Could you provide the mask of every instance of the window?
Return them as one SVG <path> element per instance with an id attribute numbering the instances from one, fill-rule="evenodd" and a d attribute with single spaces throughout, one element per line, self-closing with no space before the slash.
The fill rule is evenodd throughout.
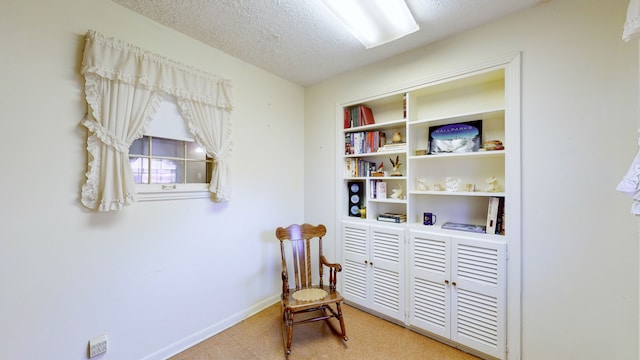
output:
<path id="1" fill-rule="evenodd" d="M 87 140 L 88 162 L 87 180 L 81 189 L 81 203 L 87 208 L 99 211 L 118 211 L 151 194 L 153 199 L 202 197 L 209 196 L 214 202 L 229 202 L 231 197 L 229 156 L 231 152 L 231 85 L 230 81 L 163 57 L 90 30 L 86 37 L 81 73 L 85 79 L 85 92 L 88 109 L 82 123 L 89 131 Z M 194 157 L 197 147 L 192 148 L 184 142 L 192 142 L 196 139 L 216 161 L 198 155 Z M 157 120 L 165 114 L 161 107 L 166 103 L 170 113 L 178 110 L 180 121 L 167 121 Z M 188 126 L 187 138 L 175 137 L 176 133 L 184 131 Z M 133 162 L 139 184 L 135 184 L 130 161 Z M 151 127 L 157 127 L 168 134 L 151 133 Z M 135 145 L 130 142 L 142 135 L 148 136 Z M 137 152 L 133 158 L 128 157 L 132 144 Z M 210 175 L 211 183 L 205 183 Z M 175 195 L 153 195 L 162 193 Z"/>
<path id="2" fill-rule="evenodd" d="M 195 142 L 177 140 L 148 136 L 144 136 L 133 142 L 129 150 L 129 157 L 135 184 L 175 184 L 210 183 L 213 165 L 213 158 L 207 157 L 204 150 Z"/>
<path id="3" fill-rule="evenodd" d="M 210 197 L 208 186 L 211 181 L 214 160 L 206 155 L 206 151 L 200 147 L 188 130 L 178 108 L 175 98 L 165 94 L 143 137 L 135 140 L 129 148 L 129 159 L 139 201 Z"/>
<path id="4" fill-rule="evenodd" d="M 176 140 L 146 135 L 134 141 L 129 149 L 129 159 L 139 201 L 169 200 L 174 199 L 204 198 L 212 196 L 208 190 L 214 165 L 214 160 L 206 155 L 205 151 L 194 141 Z"/>

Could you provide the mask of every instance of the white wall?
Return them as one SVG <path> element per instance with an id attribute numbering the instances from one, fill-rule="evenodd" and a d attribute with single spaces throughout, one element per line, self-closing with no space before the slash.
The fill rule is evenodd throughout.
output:
<path id="1" fill-rule="evenodd" d="M 442 42 L 336 78 L 304 91 L 299 87 L 170 30 L 106 0 L 7 0 L 0 2 L 0 150 L 5 154 L 0 177 L 0 359 L 85 359 L 88 338 L 107 333 L 111 346 L 103 359 L 162 358 L 271 302 L 279 292 L 277 251 L 272 232 L 277 225 L 302 221 L 328 224 L 330 236 L 335 236 L 335 175 L 335 102 L 368 96 L 422 77 L 429 77 L 519 50 L 523 52 L 523 160 L 523 273 L 522 354 L 524 359 L 638 359 L 638 223 L 628 212 L 630 200 L 613 190 L 635 155 L 638 123 L 638 44 L 619 40 L 627 0 L 554 0 Z M 86 130 L 78 125 L 86 110 L 80 67 L 84 34 L 90 28 L 232 80 L 235 94 L 233 172 L 234 197 L 230 204 L 216 204 L 206 200 L 139 203 L 119 213 L 98 214 L 84 209 L 77 200 L 86 169 Z"/>
<path id="2" fill-rule="evenodd" d="M 273 232 L 277 226 L 304 220 L 303 143 L 304 89 L 238 60 L 140 16 L 108 0 L 3 0 L 0 4 L 0 148 L 3 155 L 0 182 L 0 359 L 86 359 L 87 343 L 91 337 L 107 333 L 110 350 L 100 359 L 161 359 L 279 299 L 279 249 Z M 89 28 L 148 50 L 232 80 L 234 93 L 232 170 L 233 174 L 233 198 L 229 204 L 217 204 L 207 199 L 138 203 L 120 212 L 96 213 L 83 208 L 78 199 L 86 174 L 86 129 L 78 125 L 85 114 L 84 83 L 79 73 L 85 34 Z"/>
<path id="3" fill-rule="evenodd" d="M 335 78 L 307 89 L 305 95 L 305 163 L 315 165 L 305 169 L 305 217 L 335 224 L 335 188 L 336 130 L 335 108 L 337 103 L 365 98 L 422 78 L 429 78 L 515 52 L 522 52 L 522 302 L 522 359 L 536 360 L 595 359 L 638 360 L 638 219 L 629 214 L 630 200 L 614 190 L 637 151 L 638 105 L 638 43 L 623 43 L 621 36 L 628 0 L 550 0 L 524 12 L 518 13 L 438 43 Z"/>

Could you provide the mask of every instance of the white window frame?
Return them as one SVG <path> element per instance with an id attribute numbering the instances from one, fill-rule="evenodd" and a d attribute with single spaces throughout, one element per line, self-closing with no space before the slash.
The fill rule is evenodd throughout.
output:
<path id="1" fill-rule="evenodd" d="M 174 200 L 210 198 L 211 194 L 208 190 L 209 184 L 205 183 L 192 183 L 190 184 L 136 184 L 136 189 L 138 197 L 137 201 L 141 202 L 152 201 Z"/>
<path id="2" fill-rule="evenodd" d="M 164 95 L 157 112 L 152 119 L 144 136 L 149 136 L 159 138 L 163 138 L 178 141 L 195 141 L 186 128 L 184 120 L 180 114 L 174 96 Z M 212 195 L 209 190 L 209 183 L 186 183 L 182 184 L 136 184 L 137 202 L 153 201 L 192 199 L 211 198 Z"/>

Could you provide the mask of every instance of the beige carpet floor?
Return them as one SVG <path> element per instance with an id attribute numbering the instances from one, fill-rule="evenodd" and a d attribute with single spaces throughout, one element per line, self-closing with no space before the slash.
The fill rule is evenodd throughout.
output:
<path id="1" fill-rule="evenodd" d="M 382 360 L 418 360 L 472 360 L 478 358 L 352 307 L 343 304 L 343 313 L 349 341 L 343 342 L 332 333 L 324 322 L 295 325 L 290 360 L 314 360 L 323 359 L 340 360 L 353 359 Z M 235 360 L 281 360 L 285 359 L 280 320 L 280 303 L 268 308 L 232 327 L 175 356 L 169 360 L 210 360 L 214 359 Z"/>

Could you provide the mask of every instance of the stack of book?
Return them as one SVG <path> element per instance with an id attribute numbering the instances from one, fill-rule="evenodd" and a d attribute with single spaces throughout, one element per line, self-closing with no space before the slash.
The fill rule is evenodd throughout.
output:
<path id="1" fill-rule="evenodd" d="M 389 143 L 385 144 L 377 149 L 377 152 L 405 152 L 407 148 L 407 144 L 403 142 L 404 143 Z"/>
<path id="2" fill-rule="evenodd" d="M 406 214 L 390 213 L 380 213 L 377 218 L 378 221 L 397 223 L 407 222 L 407 218 Z"/>
<path id="3" fill-rule="evenodd" d="M 447 222 L 442 225 L 443 230 L 444 229 L 463 231 L 481 233 L 485 233 L 486 231 L 486 226 L 482 225 L 469 224 L 452 222 Z"/>

